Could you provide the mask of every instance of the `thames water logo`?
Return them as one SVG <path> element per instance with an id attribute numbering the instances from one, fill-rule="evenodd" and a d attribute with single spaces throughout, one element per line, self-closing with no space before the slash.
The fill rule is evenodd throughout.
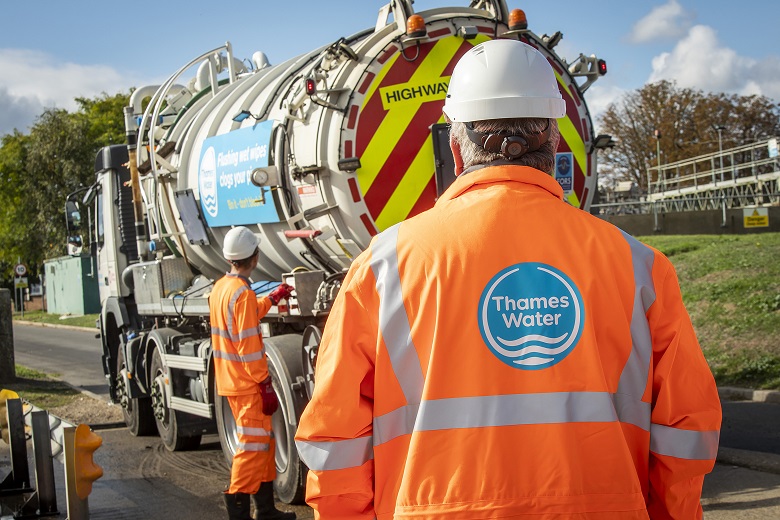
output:
<path id="1" fill-rule="evenodd" d="M 209 215 L 216 217 L 218 213 L 217 178 L 215 151 L 213 147 L 209 147 L 204 153 L 201 160 L 199 172 L 199 186 L 201 203 Z"/>
<path id="2" fill-rule="evenodd" d="M 574 349 L 582 333 L 584 320 L 584 308 L 579 290 L 567 275 L 554 267 L 541 263 L 532 262 L 518 264 L 505 268 L 493 277 L 483 291 L 479 304 L 479 326 L 484 341 L 493 354 L 509 366 L 529 370 L 543 369 L 559 363 Z"/>

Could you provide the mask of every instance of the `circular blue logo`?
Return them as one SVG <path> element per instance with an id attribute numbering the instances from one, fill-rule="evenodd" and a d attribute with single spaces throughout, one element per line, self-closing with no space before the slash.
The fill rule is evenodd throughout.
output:
<path id="1" fill-rule="evenodd" d="M 478 321 L 483 340 L 492 353 L 503 362 L 515 368 L 530 370 L 544 369 L 560 362 L 574 349 L 582 333 L 584 321 L 584 307 L 579 290 L 567 275 L 554 267 L 542 263 L 530 262 L 518 264 L 505 268 L 493 277 L 483 291 L 480 299 Z"/>

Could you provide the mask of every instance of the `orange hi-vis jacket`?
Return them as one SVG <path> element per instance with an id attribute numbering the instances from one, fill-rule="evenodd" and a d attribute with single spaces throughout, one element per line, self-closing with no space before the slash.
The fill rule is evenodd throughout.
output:
<path id="1" fill-rule="evenodd" d="M 266 314 L 272 305 L 267 297 L 257 298 L 247 279 L 234 274 L 227 274 L 216 282 L 209 297 L 212 346 L 214 361 L 217 394 L 225 396 L 246 395 L 259 392 L 258 384 L 268 377 L 268 368 L 259 324 L 260 318 Z"/>
<path id="2" fill-rule="evenodd" d="M 519 166 L 488 166 L 460 176 L 432 209 L 380 233 L 351 266 L 327 322 L 318 355 L 314 396 L 302 415 L 296 437 L 299 452 L 309 468 L 307 498 L 318 519 L 425 519 L 472 520 L 492 518 L 591 519 L 700 518 L 702 477 L 714 467 L 722 415 L 717 390 L 682 301 L 676 274 L 665 256 L 609 224 L 565 203 L 557 181 L 536 169 Z"/>

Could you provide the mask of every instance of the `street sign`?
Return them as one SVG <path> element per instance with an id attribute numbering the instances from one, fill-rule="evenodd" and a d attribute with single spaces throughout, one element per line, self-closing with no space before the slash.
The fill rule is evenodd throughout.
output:
<path id="1" fill-rule="evenodd" d="M 15 277 L 14 280 L 14 288 L 17 289 L 21 289 L 28 288 L 28 278 L 26 277 Z"/>
<path id="2" fill-rule="evenodd" d="M 768 208 L 764 207 L 759 207 L 757 208 L 743 208 L 743 219 L 744 227 L 746 228 L 769 227 L 769 215 Z"/>
<path id="3" fill-rule="evenodd" d="M 14 272 L 17 277 L 21 277 L 26 275 L 27 273 L 27 269 L 25 265 L 20 263 L 16 264 L 14 268 Z"/>

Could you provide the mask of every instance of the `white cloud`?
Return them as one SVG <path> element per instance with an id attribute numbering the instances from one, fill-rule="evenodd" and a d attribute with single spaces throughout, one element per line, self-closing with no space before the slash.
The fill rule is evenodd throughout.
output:
<path id="1" fill-rule="evenodd" d="M 673 50 L 656 56 L 652 61 L 653 70 L 648 81 L 671 80 L 676 82 L 679 87 L 700 89 L 706 91 L 736 93 L 741 95 L 760 94 L 780 101 L 780 57 L 771 57 L 760 60 L 738 55 L 735 50 L 722 46 L 719 42 L 715 30 L 708 26 L 698 25 L 691 28 L 687 35 L 679 41 Z"/>
<path id="2" fill-rule="evenodd" d="M 111 67 L 99 65 L 86 65 L 56 62 L 47 54 L 36 51 L 16 49 L 0 49 L 0 69 L 3 73 L 0 77 L 0 135 L 11 132 L 15 127 L 24 132 L 44 108 L 55 107 L 71 110 L 77 107 L 75 97 L 93 97 L 103 92 L 112 94 L 129 89 L 133 83 Z"/>
<path id="3" fill-rule="evenodd" d="M 35 99 L 22 97 L 18 97 L 11 95 L 6 87 L 0 86 L 0 136 L 11 133 L 16 129 L 26 134 L 35 117 L 42 112 L 43 106 Z"/>
<path id="4" fill-rule="evenodd" d="M 596 83 L 588 89 L 585 95 L 588 108 L 593 122 L 598 132 L 598 121 L 600 117 L 606 110 L 608 106 L 623 97 L 627 90 L 615 85 Z"/>
<path id="5" fill-rule="evenodd" d="M 635 43 L 645 43 L 656 40 L 661 40 L 676 39 L 684 35 L 690 26 L 692 18 L 691 14 L 686 12 L 680 4 L 675 0 L 669 0 L 666 4 L 656 7 L 647 15 L 641 19 L 635 24 L 631 33 L 629 36 L 629 40 Z"/>

